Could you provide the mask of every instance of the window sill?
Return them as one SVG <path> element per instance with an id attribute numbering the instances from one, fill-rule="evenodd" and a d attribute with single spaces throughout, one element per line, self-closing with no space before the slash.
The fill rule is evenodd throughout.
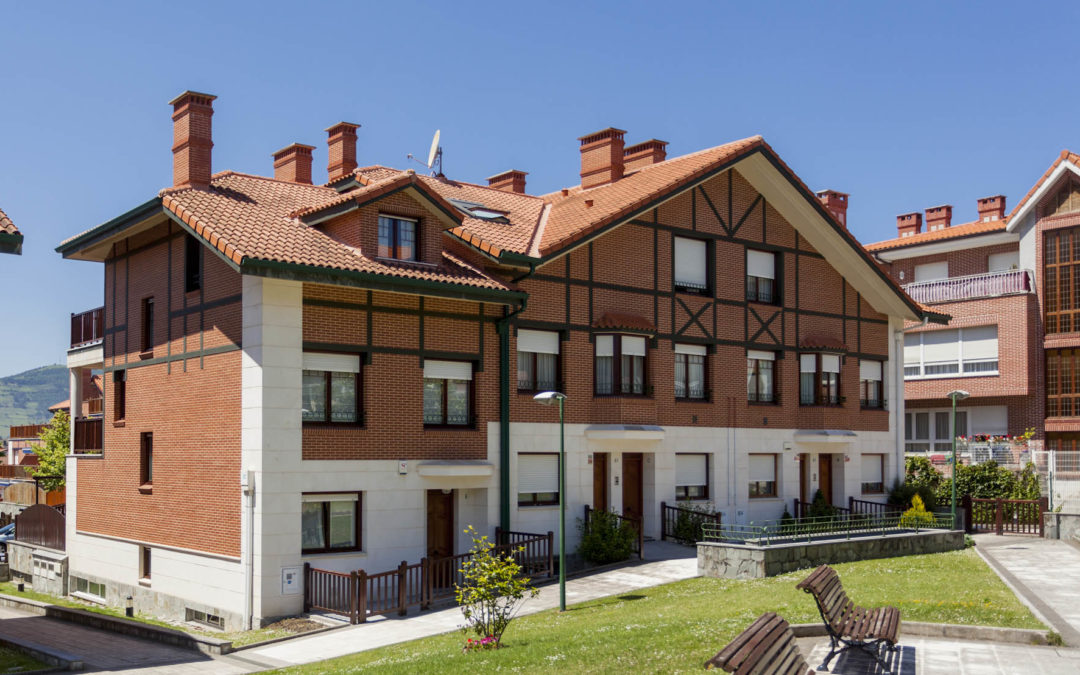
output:
<path id="1" fill-rule="evenodd" d="M 360 422 L 315 422 L 310 421 L 306 422 L 302 422 L 302 428 L 330 428 L 353 429 L 361 429 L 365 428 L 365 424 Z"/>
<path id="2" fill-rule="evenodd" d="M 712 403 L 708 397 L 695 398 L 687 397 L 675 397 L 674 400 L 677 403 L 703 404 L 707 404 Z"/>
<path id="3" fill-rule="evenodd" d="M 779 502 L 783 500 L 776 495 L 768 495 L 754 496 L 753 495 L 749 496 L 749 500 L 760 501 L 766 501 L 770 500 Z"/>
<path id="4" fill-rule="evenodd" d="M 909 376 L 904 376 L 904 381 L 937 380 L 959 378 L 992 377 L 1000 376 L 1000 371 L 986 371 L 988 372 L 968 373 L 960 373 L 940 374 Z"/>
<path id="5" fill-rule="evenodd" d="M 476 431 L 477 427 L 474 425 L 454 425 L 444 424 L 440 425 L 432 424 L 424 424 L 423 428 L 426 431 Z"/>
<path id="6" fill-rule="evenodd" d="M 773 301 L 763 301 L 749 298 L 745 301 L 758 305 L 762 305 L 772 307 L 777 307 L 781 306 L 779 302 Z"/>
<path id="7" fill-rule="evenodd" d="M 708 289 L 699 289 L 675 285 L 674 288 L 675 292 L 679 294 L 690 295 L 700 297 L 712 297 L 712 292 Z"/>
<path id="8" fill-rule="evenodd" d="M 114 428 L 122 428 L 126 426 L 126 420 L 124 419 L 118 419 L 120 420 L 115 420 L 113 423 Z"/>
<path id="9" fill-rule="evenodd" d="M 638 399 L 652 399 L 652 394 L 615 393 L 611 394 L 606 394 L 594 393 L 594 398 L 605 399 L 625 398 Z"/>
<path id="10" fill-rule="evenodd" d="M 147 578 L 141 578 L 137 581 L 139 585 L 145 587 L 150 588 L 152 584 L 151 583 L 151 579 Z"/>
<path id="11" fill-rule="evenodd" d="M 151 483 L 144 483 L 138 487 L 138 491 L 142 494 L 152 494 L 153 487 Z"/>
<path id="12" fill-rule="evenodd" d="M 828 408 L 833 409 L 837 408 L 841 409 L 845 407 L 845 404 L 841 403 L 822 403 L 806 404 L 800 403 L 800 408 Z"/>
<path id="13" fill-rule="evenodd" d="M 70 594 L 73 597 L 99 605 L 106 605 L 106 602 L 104 598 L 80 591 L 77 591 Z"/>
<path id="14" fill-rule="evenodd" d="M 775 407 L 779 405 L 779 401 L 775 400 L 771 401 L 754 401 L 748 400 L 747 404 L 751 406 L 762 406 Z"/>
<path id="15" fill-rule="evenodd" d="M 142 360 L 147 360 L 153 358 L 153 350 L 148 350 L 139 352 L 139 358 Z"/>
<path id="16" fill-rule="evenodd" d="M 437 264 L 425 262 L 417 260 L 402 259 L 391 257 L 375 256 L 375 260 L 383 263 L 405 265 L 429 268 L 438 268 Z"/>
<path id="17" fill-rule="evenodd" d="M 558 509 L 558 504 L 556 503 L 554 504 L 518 504 L 517 507 L 520 511 L 521 509 L 528 510 L 551 510 Z"/>
<path id="18" fill-rule="evenodd" d="M 307 557 L 315 556 L 320 557 L 325 557 L 342 556 L 346 555 L 353 556 L 359 555 L 366 558 L 366 553 L 360 548 L 355 548 L 353 549 L 316 550 L 308 550 L 302 551 L 301 555 Z"/>

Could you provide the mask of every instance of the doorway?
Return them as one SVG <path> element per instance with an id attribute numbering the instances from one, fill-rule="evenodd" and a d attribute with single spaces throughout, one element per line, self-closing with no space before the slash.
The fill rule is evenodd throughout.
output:
<path id="1" fill-rule="evenodd" d="M 449 557 L 453 555 L 454 531 L 453 518 L 454 492 L 436 489 L 427 491 L 427 558 L 432 559 Z"/>
<path id="2" fill-rule="evenodd" d="M 826 504 L 833 505 L 833 482 L 832 478 L 833 468 L 832 464 L 833 458 L 833 454 L 819 454 L 819 487 L 823 494 Z"/>
<path id="3" fill-rule="evenodd" d="M 810 458 L 809 453 L 801 453 L 799 456 L 799 500 L 803 503 L 807 502 L 809 482 L 808 478 Z"/>
<path id="4" fill-rule="evenodd" d="M 623 453 L 622 458 L 623 465 L 622 470 L 623 490 L 622 494 L 623 502 L 623 516 L 637 520 L 641 523 L 643 516 L 643 453 Z"/>
<path id="5" fill-rule="evenodd" d="M 593 498 L 592 509 L 607 511 L 609 507 L 608 493 L 609 473 L 609 453 L 593 453 Z"/>

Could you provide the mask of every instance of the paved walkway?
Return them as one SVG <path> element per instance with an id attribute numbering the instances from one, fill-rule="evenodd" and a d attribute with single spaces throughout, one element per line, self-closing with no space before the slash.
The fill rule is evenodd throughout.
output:
<path id="1" fill-rule="evenodd" d="M 976 535 L 976 550 L 1032 610 L 1041 619 L 1061 635 L 1066 644 L 1072 647 L 1080 647 L 1080 549 L 1064 541 L 999 535 Z"/>

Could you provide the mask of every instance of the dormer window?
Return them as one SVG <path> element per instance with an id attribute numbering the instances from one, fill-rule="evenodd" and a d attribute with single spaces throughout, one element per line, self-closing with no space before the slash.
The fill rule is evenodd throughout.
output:
<path id="1" fill-rule="evenodd" d="M 417 228 L 418 222 L 414 219 L 405 218 L 394 216 L 380 215 L 378 221 L 378 257 L 409 261 L 417 261 Z"/>

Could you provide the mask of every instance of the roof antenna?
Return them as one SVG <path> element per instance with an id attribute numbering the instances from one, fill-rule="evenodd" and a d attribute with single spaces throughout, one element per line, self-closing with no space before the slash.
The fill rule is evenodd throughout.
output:
<path id="1" fill-rule="evenodd" d="M 443 150 L 440 144 L 440 140 L 441 130 L 436 130 L 433 138 L 428 157 L 426 162 L 422 162 L 414 157 L 411 153 L 407 155 L 408 158 L 421 164 L 432 170 L 431 176 L 441 178 L 445 178 L 442 168 L 442 164 Z"/>

